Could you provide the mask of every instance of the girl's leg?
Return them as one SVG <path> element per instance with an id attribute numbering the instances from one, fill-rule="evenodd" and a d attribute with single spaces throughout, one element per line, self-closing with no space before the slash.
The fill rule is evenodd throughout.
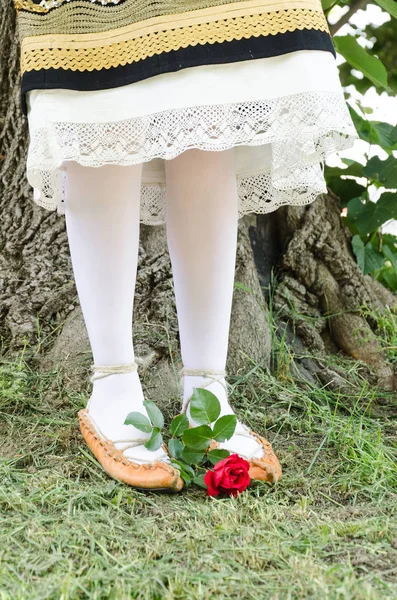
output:
<path id="1" fill-rule="evenodd" d="M 115 365 L 135 362 L 132 336 L 133 304 L 137 268 L 139 237 L 140 196 L 142 165 L 128 166 L 106 165 L 99 168 L 85 167 L 75 162 L 68 162 L 65 212 L 67 232 L 74 275 L 80 302 L 92 350 L 94 363 L 98 365 Z M 137 371 L 109 375 L 93 381 L 93 390 L 89 405 L 89 414 L 103 434 L 110 440 L 133 440 L 143 436 L 134 427 L 123 424 L 128 412 L 137 411 L 147 414 L 143 404 L 144 396 Z M 124 451 L 126 455 L 136 458 L 154 460 L 154 453 L 141 447 Z"/>
<path id="2" fill-rule="evenodd" d="M 238 198 L 233 149 L 220 152 L 213 152 L 191 149 L 166 163 L 167 199 L 167 236 L 172 265 L 180 336 L 182 360 L 184 367 L 190 369 L 225 370 L 226 362 L 234 281 L 238 220 Z M 184 406 L 192 394 L 194 387 L 205 387 L 217 396 L 221 404 L 223 414 L 234 413 L 228 402 L 224 379 L 208 385 L 209 379 L 201 376 L 184 375 Z M 235 452 L 249 454 L 259 449 L 258 444 L 251 438 L 234 435 L 231 441 Z M 192 420 L 188 409 L 187 414 L 193 424 Z"/>

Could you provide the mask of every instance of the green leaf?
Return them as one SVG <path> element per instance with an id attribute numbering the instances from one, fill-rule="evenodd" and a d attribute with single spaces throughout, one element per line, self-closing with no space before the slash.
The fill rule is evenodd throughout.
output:
<path id="1" fill-rule="evenodd" d="M 207 457 L 210 462 L 214 465 L 218 463 L 219 461 L 224 459 L 228 457 L 231 453 L 227 450 L 223 449 L 215 449 L 208 452 Z"/>
<path id="2" fill-rule="evenodd" d="M 389 259 L 396 274 L 397 274 L 397 263 L 396 256 L 388 245 L 384 245 L 382 250 L 384 255 L 387 259 Z"/>
<path id="3" fill-rule="evenodd" d="M 170 439 L 168 443 L 168 448 L 171 455 L 173 457 L 177 459 L 180 459 L 184 446 L 180 440 L 176 439 Z"/>
<path id="4" fill-rule="evenodd" d="M 397 127 L 385 122 L 366 120 L 368 119 L 362 117 L 352 106 L 347 105 L 355 127 L 360 138 L 369 143 L 381 146 L 384 149 L 389 152 L 397 148 Z M 361 105 L 360 109 L 364 112 L 367 108 Z"/>
<path id="5" fill-rule="evenodd" d="M 326 11 L 336 3 L 336 0 L 322 0 L 322 5 L 323 11 Z"/>
<path id="6" fill-rule="evenodd" d="M 397 127 L 387 122 L 371 121 L 371 125 L 378 135 L 379 139 L 379 144 L 383 149 L 391 151 L 397 149 Z"/>
<path id="7" fill-rule="evenodd" d="M 194 476 L 193 483 L 205 489 L 207 489 L 207 485 L 204 482 L 204 478 L 205 474 L 201 474 L 195 477 Z"/>
<path id="8" fill-rule="evenodd" d="M 393 271 L 391 268 L 386 270 L 382 273 L 382 276 L 387 285 L 392 291 L 397 292 L 397 276 Z"/>
<path id="9" fill-rule="evenodd" d="M 360 71 L 377 86 L 383 87 L 384 89 L 388 89 L 387 72 L 385 67 L 381 61 L 367 52 L 358 42 L 356 38 L 351 35 L 347 35 L 345 36 L 334 36 L 333 41 L 336 48 L 337 52 L 343 56 L 349 64 Z"/>
<path id="10" fill-rule="evenodd" d="M 190 413 L 193 420 L 200 425 L 205 425 L 214 422 L 219 416 L 221 409 L 219 401 L 213 393 L 203 388 L 195 388 L 190 401 Z"/>
<path id="11" fill-rule="evenodd" d="M 137 412 L 130 412 L 127 416 L 124 422 L 125 425 L 132 425 L 140 431 L 147 433 L 152 433 L 153 428 L 150 422 L 146 416 L 141 413 Z"/>
<path id="12" fill-rule="evenodd" d="M 207 425 L 202 425 L 197 427 L 186 430 L 183 435 L 182 439 L 184 444 L 190 448 L 196 450 L 203 450 L 208 447 L 212 438 L 213 434 L 211 428 Z"/>
<path id="13" fill-rule="evenodd" d="M 393 249 L 393 251 L 397 252 L 397 235 L 394 235 L 390 233 L 383 233 L 382 235 L 382 239 L 383 243 L 389 246 Z"/>
<path id="14" fill-rule="evenodd" d="M 357 263 L 361 270 L 363 272 L 365 268 L 365 250 L 364 243 L 361 238 L 360 235 L 356 234 L 352 239 L 352 248 L 357 260 Z"/>
<path id="15" fill-rule="evenodd" d="M 162 413 L 155 403 L 151 401 L 144 401 L 143 403 L 146 409 L 150 419 L 154 427 L 161 429 L 164 427 L 164 418 Z"/>
<path id="16" fill-rule="evenodd" d="M 221 442 L 228 440 L 233 436 L 237 423 L 237 419 L 235 415 L 225 415 L 217 420 L 213 428 L 213 437 L 216 441 Z"/>
<path id="17" fill-rule="evenodd" d="M 372 126 L 372 122 L 364 118 L 351 106 L 347 105 L 349 111 L 354 125 L 360 138 L 361 139 L 371 144 L 380 144 L 379 134 Z"/>
<path id="18" fill-rule="evenodd" d="M 364 275 L 367 275 L 367 273 L 372 273 L 382 268 L 385 263 L 385 259 L 383 255 L 374 248 L 371 243 L 365 244 L 365 268 Z"/>
<path id="19" fill-rule="evenodd" d="M 193 468 L 189 465 L 183 462 L 179 461 L 177 461 L 181 466 L 192 478 L 195 476 L 195 472 Z"/>
<path id="20" fill-rule="evenodd" d="M 325 167 L 325 175 L 327 179 L 340 177 L 343 176 L 347 176 L 362 177 L 362 169 L 364 165 L 356 161 L 352 161 L 345 159 L 342 162 L 347 165 L 347 168 L 331 167 L 327 165 Z"/>
<path id="21" fill-rule="evenodd" d="M 185 447 L 181 455 L 181 459 L 185 462 L 190 465 L 195 465 L 200 463 L 204 457 L 204 453 L 199 451 L 194 450 L 188 447 Z"/>
<path id="22" fill-rule="evenodd" d="M 191 483 L 195 476 L 195 473 L 193 469 L 188 465 L 187 464 L 175 459 L 171 460 L 171 464 L 177 468 L 180 472 L 182 478 L 187 485 Z"/>
<path id="23" fill-rule="evenodd" d="M 364 275 L 380 269 L 384 263 L 384 256 L 375 250 L 370 242 L 365 245 L 364 244 L 359 235 L 355 235 L 352 240 L 352 245 L 354 253 L 356 256 L 358 264 L 360 268 Z"/>
<path id="24" fill-rule="evenodd" d="M 189 486 L 193 480 L 193 479 L 185 470 L 181 469 L 180 470 L 180 474 L 186 486 Z"/>
<path id="25" fill-rule="evenodd" d="M 383 9 L 390 13 L 393 17 L 397 19 L 397 2 L 393 0 L 375 0 Z"/>
<path id="26" fill-rule="evenodd" d="M 356 180 L 350 179 L 344 179 L 339 176 L 333 177 L 327 180 L 327 184 L 332 190 L 341 200 L 342 206 L 346 206 L 351 199 L 356 198 L 366 193 L 366 188 L 356 182 Z"/>
<path id="27" fill-rule="evenodd" d="M 186 414 L 181 414 L 173 418 L 170 425 L 170 432 L 172 436 L 176 437 L 180 437 L 189 427 L 189 422 L 187 417 Z"/>
<path id="28" fill-rule="evenodd" d="M 397 193 L 387 192 L 382 195 L 375 203 L 371 201 L 363 203 L 360 198 L 352 199 L 348 204 L 348 214 L 349 222 L 353 224 L 362 235 L 368 235 L 376 230 L 383 224 L 392 219 L 397 219 Z"/>
<path id="29" fill-rule="evenodd" d="M 374 249 L 371 243 L 365 244 L 365 267 L 364 274 L 368 274 L 381 269 L 384 264 L 385 260 L 383 255 Z"/>
<path id="30" fill-rule="evenodd" d="M 153 428 L 152 434 L 150 438 L 145 444 L 144 447 L 151 451 L 155 451 L 159 449 L 161 447 L 163 440 L 162 435 L 159 428 Z"/>
<path id="31" fill-rule="evenodd" d="M 381 160 L 377 155 L 371 158 L 363 169 L 363 175 L 368 178 L 384 187 L 393 189 L 397 188 L 397 159 L 392 155 L 385 160 Z"/>

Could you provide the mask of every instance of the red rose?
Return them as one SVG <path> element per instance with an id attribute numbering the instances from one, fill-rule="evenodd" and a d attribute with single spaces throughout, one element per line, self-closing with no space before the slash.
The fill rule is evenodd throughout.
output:
<path id="1" fill-rule="evenodd" d="M 214 470 L 209 470 L 204 477 L 204 481 L 207 486 L 207 491 L 208 495 L 213 497 L 217 496 L 222 492 L 235 497 L 247 488 L 250 483 L 250 479 L 249 472 L 250 466 L 249 462 L 242 458 L 237 454 L 233 454 L 215 464 Z"/>

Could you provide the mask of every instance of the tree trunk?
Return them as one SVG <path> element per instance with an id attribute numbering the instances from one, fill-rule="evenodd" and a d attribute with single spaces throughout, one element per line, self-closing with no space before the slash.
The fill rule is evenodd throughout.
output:
<path id="1" fill-rule="evenodd" d="M 255 363 L 267 367 L 276 365 L 277 357 L 271 351 L 268 306 L 271 272 L 277 272 L 277 282 L 272 284 L 272 311 L 280 339 L 283 335 L 293 350 L 295 357 L 290 366 L 292 374 L 303 381 L 342 387 L 349 381 L 349 375 L 327 366 L 327 353 L 341 351 L 361 362 L 370 381 L 381 381 L 384 388 L 395 389 L 395 378 L 375 335 L 377 323 L 373 316 L 366 316 L 362 308 L 366 306 L 374 314 L 383 312 L 386 306 L 397 309 L 397 298 L 370 278 L 362 275 L 351 252 L 350 233 L 343 227 L 338 199 L 330 192 L 308 207 L 286 207 L 268 215 L 246 217 L 240 221 L 234 295 L 227 370 L 234 374 L 246 370 Z M 20 354 L 25 347 L 25 358 L 41 369 L 62 368 L 67 383 L 78 389 L 86 385 L 91 354 L 73 277 L 64 217 L 35 206 L 25 173 L 28 133 L 27 120 L 21 115 L 19 91 L 19 50 L 14 11 L 11 3 L 7 2 L 0 7 L 0 33 L 2 62 L 0 68 L 0 183 L 0 206 L 2 217 L 0 225 L 0 333 L 4 355 Z M 133 325 L 136 353 L 149 398 L 170 397 L 178 392 L 179 342 L 171 272 L 164 227 L 142 226 Z M 315 352 L 316 358 L 307 358 L 308 351 Z"/>
<path id="2" fill-rule="evenodd" d="M 363 275 L 356 262 L 351 245 L 351 234 L 343 224 L 339 198 L 329 189 L 327 194 L 321 196 L 309 207 L 283 207 L 273 214 L 258 217 L 257 227 L 254 232 L 256 263 L 261 274 L 262 287 L 266 295 L 270 269 L 275 267 L 279 276 L 272 301 L 281 336 L 287 326 L 287 339 L 295 347 L 296 359 L 294 367 L 304 378 L 312 381 L 314 373 L 323 384 L 344 388 L 343 380 L 350 381 L 347 373 L 328 368 L 326 358 L 327 352 L 340 352 L 362 362 L 362 371 L 371 382 L 386 390 L 396 390 L 395 369 L 389 364 L 379 341 L 378 320 L 387 310 L 397 311 L 397 297 L 372 278 Z M 265 262 L 263 255 L 268 249 L 270 229 L 272 238 L 272 261 Z M 311 350 L 317 357 L 316 361 L 306 359 L 307 350 Z"/>

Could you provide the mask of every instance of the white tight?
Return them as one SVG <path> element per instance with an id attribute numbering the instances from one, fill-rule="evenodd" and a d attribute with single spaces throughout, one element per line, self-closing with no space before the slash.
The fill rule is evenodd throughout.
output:
<path id="1" fill-rule="evenodd" d="M 167 199 L 167 235 L 173 273 L 183 366 L 196 369 L 224 369 L 226 364 L 235 264 L 238 219 L 237 214 L 238 202 L 233 149 L 221 152 L 211 152 L 191 149 L 166 163 Z M 95 364 L 106 365 L 130 363 L 134 358 L 131 327 L 138 255 L 140 194 L 142 165 L 128 166 L 108 165 L 98 168 L 84 167 L 75 162 L 68 162 L 65 210 L 66 224 L 75 281 Z M 131 438 L 131 426 L 122 425 L 126 414 L 133 410 L 144 412 L 143 395 L 138 372 L 111 375 L 94 381 L 90 405 L 90 413 L 104 434 L 112 440 Z M 192 390 L 209 380 L 200 377 L 184 376 L 184 400 L 191 396 Z M 207 387 L 214 392 L 222 403 L 223 413 L 231 412 L 223 386 L 219 382 Z"/>
<path id="2" fill-rule="evenodd" d="M 167 237 L 173 272 L 183 365 L 188 368 L 225 369 L 226 363 L 230 318 L 234 279 L 237 232 L 237 192 L 233 151 L 213 152 L 194 150 L 182 154 L 166 163 L 167 197 Z"/>

